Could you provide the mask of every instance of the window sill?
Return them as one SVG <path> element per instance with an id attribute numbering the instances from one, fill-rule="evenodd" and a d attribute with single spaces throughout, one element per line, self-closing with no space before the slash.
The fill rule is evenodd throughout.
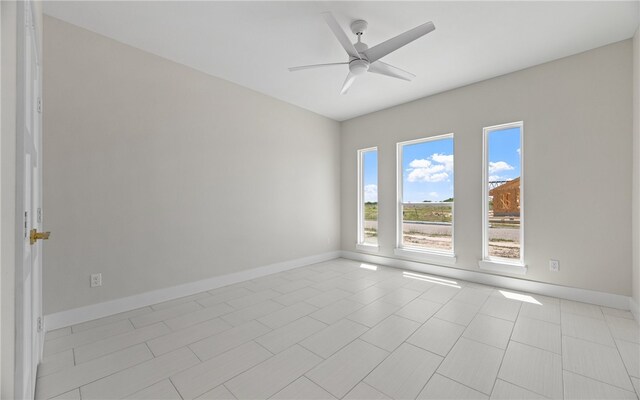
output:
<path id="1" fill-rule="evenodd" d="M 512 274 L 521 275 L 526 275 L 528 269 L 527 266 L 519 263 L 515 263 L 492 261 L 484 260 L 480 260 L 478 263 L 480 269 L 495 272 Z"/>
<path id="2" fill-rule="evenodd" d="M 421 261 L 426 261 L 438 264 L 454 265 L 457 259 L 454 254 L 416 250 L 404 248 L 394 248 L 394 254 L 401 257 Z"/>
<path id="3" fill-rule="evenodd" d="M 367 252 L 377 252 L 379 251 L 379 247 L 378 245 L 362 244 L 358 243 L 357 245 L 356 243 L 356 249 L 359 250 Z"/>

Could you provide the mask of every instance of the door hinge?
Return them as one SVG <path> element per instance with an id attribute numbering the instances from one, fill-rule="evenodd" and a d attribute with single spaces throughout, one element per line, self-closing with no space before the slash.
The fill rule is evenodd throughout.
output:
<path id="1" fill-rule="evenodd" d="M 37 112 L 40 113 L 42 112 L 42 101 L 40 97 L 38 97 L 37 100 Z"/>
<path id="2" fill-rule="evenodd" d="M 40 317 L 38 317 L 37 322 L 37 332 L 41 332 L 42 330 L 42 318 Z"/>
<path id="3" fill-rule="evenodd" d="M 24 238 L 26 239 L 28 235 L 28 211 L 25 211 L 24 214 Z"/>
<path id="4" fill-rule="evenodd" d="M 37 222 L 38 224 L 42 223 L 42 210 L 43 209 L 39 208 L 37 210 Z"/>

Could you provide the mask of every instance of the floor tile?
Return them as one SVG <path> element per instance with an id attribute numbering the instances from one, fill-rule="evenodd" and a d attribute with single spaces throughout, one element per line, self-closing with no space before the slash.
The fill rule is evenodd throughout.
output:
<path id="1" fill-rule="evenodd" d="M 621 340 L 616 340 L 616 344 L 625 366 L 629 375 L 635 377 L 640 378 L 640 344 Z"/>
<path id="2" fill-rule="evenodd" d="M 588 317 L 598 319 L 604 319 L 603 314 L 599 306 L 591 304 L 579 302 L 564 299 L 560 299 L 560 304 L 562 313 L 569 313 Z"/>
<path id="3" fill-rule="evenodd" d="M 73 390 L 51 398 L 51 400 L 81 400 L 80 392 L 79 388 Z"/>
<path id="4" fill-rule="evenodd" d="M 181 315 L 199 310 L 203 307 L 194 301 L 181 304 L 168 308 L 151 312 L 136 316 L 130 319 L 134 327 L 138 328 L 156 323 L 168 319 Z"/>
<path id="5" fill-rule="evenodd" d="M 479 312 L 486 315 L 511 321 L 515 321 L 521 308 L 522 303 L 520 302 L 497 297 L 491 296 L 487 300 L 483 305 Z"/>
<path id="6" fill-rule="evenodd" d="M 129 331 L 133 330 L 133 327 L 129 320 L 121 320 L 105 325 L 100 326 L 69 335 L 50 340 L 45 342 L 44 351 L 44 357 L 46 358 L 50 355 L 77 347 L 90 343 L 96 342 L 103 339 Z"/>
<path id="7" fill-rule="evenodd" d="M 228 304 L 237 309 L 242 309 L 253 305 L 260 304 L 267 300 L 281 295 L 281 293 L 269 289 L 230 300 L 226 301 Z"/>
<path id="8" fill-rule="evenodd" d="M 562 360 L 564 369 L 572 372 L 592 378 L 599 381 L 613 385 L 629 391 L 633 390 L 630 380 L 621 358 L 616 348 L 611 347 L 566 336 L 563 336 L 563 349 Z"/>
<path id="9" fill-rule="evenodd" d="M 197 293 L 192 295 L 178 298 L 153 305 L 150 307 L 155 311 L 170 308 L 182 304 L 210 297 L 210 294 L 207 292 Z"/>
<path id="10" fill-rule="evenodd" d="M 418 298 L 412 301 L 400 309 L 395 314 L 415 321 L 420 323 L 424 323 L 436 313 L 442 306 L 442 304 Z"/>
<path id="11" fill-rule="evenodd" d="M 218 355 L 258 337 L 270 331 L 270 328 L 256 321 L 251 321 L 244 324 L 224 331 L 192 344 L 189 346 L 200 360 L 206 360 Z"/>
<path id="12" fill-rule="evenodd" d="M 300 344 L 314 353 L 324 358 L 327 358 L 354 340 L 368 330 L 367 327 L 346 319 L 344 319 L 334 324 L 333 324 L 300 342 Z"/>
<path id="13" fill-rule="evenodd" d="M 317 366 L 306 374 L 307 377 L 336 397 L 341 398 L 347 393 L 361 380 L 378 365 L 381 361 L 387 357 L 388 352 L 360 340 L 356 340 Z"/>
<path id="14" fill-rule="evenodd" d="M 107 338 L 99 341 L 75 348 L 74 350 L 76 366 L 83 363 L 128 347 L 139 344 L 166 334 L 170 332 L 169 328 L 161 322 L 147 326 Z"/>
<path id="15" fill-rule="evenodd" d="M 365 278 L 361 278 L 352 280 L 343 278 L 336 287 L 353 293 L 357 293 L 363 290 L 376 284 L 376 281 Z"/>
<path id="16" fill-rule="evenodd" d="M 481 314 L 477 314 L 470 324 L 468 326 L 463 334 L 463 337 L 503 349 L 506 349 L 514 325 L 513 322 Z"/>
<path id="17" fill-rule="evenodd" d="M 422 299 L 427 300 L 443 304 L 448 302 L 452 298 L 459 293 L 463 289 L 460 287 L 454 287 L 445 285 L 441 285 L 437 284 L 432 288 L 428 290 L 419 297 Z"/>
<path id="18" fill-rule="evenodd" d="M 284 305 L 288 306 L 303 301 L 307 299 L 318 295 L 323 292 L 319 290 L 311 287 L 307 287 L 279 296 L 272 298 L 272 300 Z"/>
<path id="19" fill-rule="evenodd" d="M 219 318 L 216 318 L 196 325 L 187 327 L 148 341 L 147 343 L 150 349 L 156 357 L 177 349 L 181 347 L 186 346 L 224 331 L 232 328 L 232 326 Z"/>
<path id="20" fill-rule="evenodd" d="M 64 336 L 69 335 L 73 332 L 71 327 L 64 327 L 66 328 L 61 328 L 49 331 L 47 331 L 45 337 L 45 341 L 58 338 Z"/>
<path id="21" fill-rule="evenodd" d="M 327 327 L 327 325 L 312 318 L 308 317 L 302 317 L 296 321 L 267 333 L 254 340 L 270 351 L 275 354 L 280 352 Z"/>
<path id="22" fill-rule="evenodd" d="M 254 342 L 248 342 L 229 351 L 177 373 L 172 376 L 171 380 L 181 395 L 185 399 L 191 399 L 199 396 L 217 387 L 233 377 L 270 358 L 273 354 Z"/>
<path id="23" fill-rule="evenodd" d="M 420 324 L 414 321 L 394 315 L 392 315 L 361 336 L 359 338 L 385 350 L 392 351 L 402 344 L 420 325 Z"/>
<path id="24" fill-rule="evenodd" d="M 630 311 L 626 310 L 622 310 L 614 308 L 604 307 L 602 306 L 600 307 L 604 315 L 607 316 L 607 315 L 612 316 L 629 319 L 633 320 L 634 318 L 633 314 Z"/>
<path id="25" fill-rule="evenodd" d="M 51 355 L 48 357 L 44 358 L 42 362 L 38 365 L 37 374 L 38 377 L 45 376 L 59 371 L 64 369 L 69 368 L 74 366 L 74 357 L 73 348 L 65 351 Z"/>
<path id="26" fill-rule="evenodd" d="M 218 304 L 215 304 L 205 308 L 166 320 L 164 322 L 169 328 L 175 331 L 209 320 L 216 318 L 234 311 L 233 307 L 225 303 Z"/>
<path id="27" fill-rule="evenodd" d="M 490 399 L 493 400 L 534 400 L 532 399 L 546 400 L 547 398 L 539 394 L 530 391 L 505 381 L 498 379 L 495 384 Z"/>
<path id="28" fill-rule="evenodd" d="M 436 318 L 431 318 L 414 333 L 407 341 L 407 342 L 442 356 L 446 356 L 462 334 L 466 327 Z"/>
<path id="29" fill-rule="evenodd" d="M 618 317 L 606 315 L 605 319 L 610 328 L 611 333 L 614 338 L 636 343 L 640 343 L 640 326 L 637 321 Z"/>
<path id="30" fill-rule="evenodd" d="M 349 292 L 341 289 L 336 288 L 319 294 L 315 296 L 309 298 L 304 301 L 315 306 L 319 308 L 323 308 L 332 303 L 352 295 L 353 294 Z"/>
<path id="31" fill-rule="evenodd" d="M 221 318 L 232 325 L 236 326 L 262 317 L 282 309 L 284 308 L 284 306 L 271 300 L 264 300 L 266 301 L 251 305 L 234 312 L 223 315 Z"/>
<path id="32" fill-rule="evenodd" d="M 617 387 L 566 371 L 564 371 L 564 398 L 567 400 L 585 400 L 590 399 L 594 400 L 607 399 L 619 399 L 638 400 L 634 392 L 621 389 Z"/>
<path id="33" fill-rule="evenodd" d="M 202 400 L 236 400 L 236 397 L 223 385 L 221 385 L 207 392 L 202 395 L 197 397 L 197 399 Z"/>
<path id="34" fill-rule="evenodd" d="M 267 399 L 281 390 L 296 380 L 306 372 L 321 362 L 323 359 L 296 344 L 290 348 L 276 355 L 248 370 L 225 383 L 225 385 L 237 398 L 244 399 Z"/>
<path id="35" fill-rule="evenodd" d="M 632 377 L 631 376 L 632 383 L 636 391 L 636 393 L 639 397 L 640 399 L 640 378 Z"/>
<path id="36" fill-rule="evenodd" d="M 179 394 L 169 379 L 165 379 L 144 389 L 133 394 L 127 397 L 130 399 L 141 400 L 183 400 Z"/>
<path id="37" fill-rule="evenodd" d="M 406 305 L 423 293 L 418 291 L 409 289 L 403 287 L 394 290 L 390 292 L 384 296 L 380 298 L 380 300 L 389 303 L 402 307 Z"/>
<path id="38" fill-rule="evenodd" d="M 371 303 L 381 298 L 390 292 L 390 290 L 386 289 L 376 286 L 372 286 L 351 296 L 346 299 L 366 305 Z"/>
<path id="39" fill-rule="evenodd" d="M 281 277 L 274 275 L 271 275 L 259 278 L 258 278 L 248 282 L 244 282 L 244 286 L 255 292 L 260 292 L 273 290 L 273 288 L 284 285 L 291 282 L 290 281 Z"/>
<path id="40" fill-rule="evenodd" d="M 553 304 L 539 304 L 523 303 L 520 310 L 519 316 L 525 317 L 533 319 L 540 320 L 557 324 L 561 324 L 560 310 L 560 306 Z"/>
<path id="41" fill-rule="evenodd" d="M 615 345 L 607 324 L 604 320 L 596 319 L 589 317 L 568 313 L 562 313 L 561 318 L 562 334 L 614 347 Z"/>
<path id="42" fill-rule="evenodd" d="M 409 344 L 402 344 L 398 349 L 393 352 L 364 379 L 364 382 L 394 399 L 413 399 L 417 396 L 438 367 L 444 358 Z"/>
<path id="43" fill-rule="evenodd" d="M 273 400 L 297 400 L 301 399 L 310 400 L 333 400 L 336 398 L 305 377 L 301 377 L 282 390 L 270 398 Z"/>
<path id="44" fill-rule="evenodd" d="M 499 372 L 499 378 L 526 389 L 550 398 L 562 398 L 562 370 L 563 366 L 561 357 L 557 354 L 512 341 L 510 342 Z"/>
<path id="45" fill-rule="evenodd" d="M 374 388 L 360 381 L 342 400 L 390 400 L 390 398 L 378 391 Z"/>
<path id="46" fill-rule="evenodd" d="M 460 338 L 456 344 L 449 353 L 438 369 L 438 373 L 474 389 L 486 394 L 490 394 L 497 374 L 500 367 L 500 363 L 504 352 L 500 349 L 464 338 Z"/>
<path id="47" fill-rule="evenodd" d="M 78 333 L 87 330 L 106 325 L 116 322 L 128 319 L 136 316 L 148 313 L 153 311 L 151 307 L 144 307 L 129 311 L 120 313 L 105 317 L 85 322 L 78 324 L 72 326 L 73 333 Z"/>
<path id="48" fill-rule="evenodd" d="M 85 386 L 81 387 L 81 395 L 83 400 L 94 399 L 124 398 L 162 380 L 199 363 L 198 358 L 187 348 L 182 348 L 175 351 L 150 360 L 91 383 Z"/>
<path id="49" fill-rule="evenodd" d="M 290 293 L 295 291 L 313 284 L 315 282 L 305 279 L 297 279 L 290 282 L 284 283 L 281 285 L 273 287 L 273 290 L 283 294 Z"/>
<path id="50" fill-rule="evenodd" d="M 258 321 L 273 329 L 279 328 L 313 312 L 318 310 L 317 307 L 311 305 L 303 302 L 301 302 L 278 310 L 258 319 Z"/>
<path id="51" fill-rule="evenodd" d="M 536 347 L 559 354 L 561 353 L 561 328 L 559 325 L 544 321 L 520 316 L 516 322 L 512 335 L 511 340 L 521 343 Z"/>
<path id="52" fill-rule="evenodd" d="M 400 309 L 400 306 L 385 302 L 381 300 L 376 300 L 348 316 L 347 318 L 360 324 L 370 327 L 372 327 L 376 325 L 393 313 Z"/>
<path id="53" fill-rule="evenodd" d="M 488 399 L 488 396 L 443 376 L 435 373 L 420 393 L 417 398 L 421 400 L 442 400 L 446 399 L 457 400 L 475 400 Z"/>
<path id="54" fill-rule="evenodd" d="M 144 344 L 140 344 L 85 363 L 79 366 L 75 366 L 40 378 L 37 383 L 37 399 L 45 399 L 62 394 L 79 387 L 124 369 L 146 361 L 153 358 L 152 354 Z"/>
<path id="55" fill-rule="evenodd" d="M 228 301 L 254 294 L 251 290 L 243 287 L 237 287 L 237 286 L 230 289 L 224 290 L 217 289 L 209 292 L 210 296 L 206 298 L 196 301 L 203 306 L 208 307 Z"/>
<path id="56" fill-rule="evenodd" d="M 482 305 L 474 305 L 453 300 L 444 305 L 434 316 L 440 319 L 466 326 L 471 322 Z"/>
<path id="57" fill-rule="evenodd" d="M 469 287 L 465 287 L 457 293 L 453 300 L 476 305 L 479 304 L 483 304 L 490 297 L 490 293 L 485 290 L 481 290 Z"/>
<path id="58" fill-rule="evenodd" d="M 363 304 L 350 300 L 342 299 L 310 314 L 311 317 L 327 324 L 332 324 L 363 307 Z"/>

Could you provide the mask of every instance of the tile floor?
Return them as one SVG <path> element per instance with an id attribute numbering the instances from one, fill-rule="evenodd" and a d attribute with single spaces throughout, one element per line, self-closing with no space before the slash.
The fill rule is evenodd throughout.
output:
<path id="1" fill-rule="evenodd" d="M 38 369 L 37 399 L 78 399 L 350 399 L 637 399 L 640 392 L 640 330 L 630 312 L 507 290 L 466 282 L 339 259 L 277 274 L 53 331 L 46 334 L 44 361 Z"/>

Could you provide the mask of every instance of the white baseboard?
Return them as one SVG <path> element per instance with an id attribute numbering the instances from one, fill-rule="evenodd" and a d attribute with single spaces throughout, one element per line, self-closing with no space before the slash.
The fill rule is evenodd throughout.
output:
<path id="1" fill-rule="evenodd" d="M 478 272 L 423 263 L 370 254 L 366 254 L 343 250 L 340 254 L 343 258 L 391 267 L 408 269 L 413 271 L 439 275 L 446 277 L 474 282 L 508 289 L 528 292 L 548 296 L 583 302 L 625 310 L 629 310 L 632 299 L 628 296 L 614 294 L 533 281 L 491 274 L 484 272 Z M 638 321 L 637 304 L 635 314 Z"/>
<path id="2" fill-rule="evenodd" d="M 339 250 L 315 255 L 268 265 L 238 272 L 162 289 L 156 290 L 122 298 L 51 314 L 44 316 L 45 328 L 48 331 L 69 326 L 115 314 L 194 294 L 232 284 L 245 281 L 280 272 L 341 257 Z"/>
<path id="3" fill-rule="evenodd" d="M 635 301 L 633 297 L 629 297 L 629 307 L 636 320 L 636 321 L 640 323 L 640 305 Z"/>

